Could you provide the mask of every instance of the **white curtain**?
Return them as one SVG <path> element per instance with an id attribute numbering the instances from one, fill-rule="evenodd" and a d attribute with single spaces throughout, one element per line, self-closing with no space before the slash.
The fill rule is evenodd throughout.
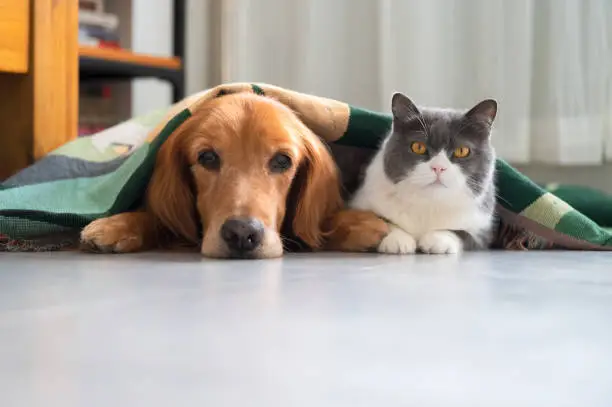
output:
<path id="1" fill-rule="evenodd" d="M 371 109 L 388 111 L 392 91 L 401 90 L 422 105 L 467 108 L 484 98 L 493 97 L 499 101 L 499 115 L 496 123 L 495 144 L 500 155 L 513 163 L 598 164 L 612 156 L 612 1 L 608 0 L 223 0 L 222 33 L 224 81 L 260 81 L 340 99 Z"/>

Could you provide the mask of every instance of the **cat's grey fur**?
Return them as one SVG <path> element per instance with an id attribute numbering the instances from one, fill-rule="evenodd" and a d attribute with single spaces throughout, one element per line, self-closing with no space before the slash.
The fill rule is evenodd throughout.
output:
<path id="1" fill-rule="evenodd" d="M 497 103 L 492 100 L 485 100 L 466 112 L 451 109 L 419 108 L 403 94 L 397 93 L 392 98 L 393 128 L 366 171 L 364 182 L 352 201 L 352 207 L 372 210 L 413 238 L 415 247 L 427 252 L 454 252 L 487 247 L 491 243 L 495 200 L 494 168 L 496 157 L 490 141 L 491 128 L 497 112 Z M 401 241 L 383 243 L 379 250 L 385 252 L 411 252 L 412 243 L 398 231 L 390 240 L 404 239 L 403 250 Z M 440 184 L 426 184 L 430 176 L 432 163 L 438 163 L 448 170 L 436 178 Z M 427 154 L 419 155 L 410 150 L 414 141 L 423 142 L 427 147 Z M 452 151 L 462 146 L 469 147 L 471 153 L 465 158 L 453 158 Z M 445 241 L 432 249 L 432 242 L 437 239 L 432 234 Z M 449 232 L 458 240 L 452 243 Z M 444 185 L 443 176 L 448 178 L 448 185 Z M 432 217 L 429 222 L 418 217 Z M 405 213 L 420 210 L 427 213 Z M 457 207 L 453 206 L 452 200 L 457 200 Z M 443 219 L 448 216 L 447 226 Z M 471 218 L 478 219 L 470 224 Z M 467 222 L 460 221 L 463 216 Z"/>

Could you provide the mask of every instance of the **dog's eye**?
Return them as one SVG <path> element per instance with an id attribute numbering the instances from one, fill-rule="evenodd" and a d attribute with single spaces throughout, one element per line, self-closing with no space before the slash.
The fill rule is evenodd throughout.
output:
<path id="1" fill-rule="evenodd" d="M 281 173 L 287 170 L 291 167 L 292 163 L 291 159 L 288 155 L 281 153 L 276 153 L 271 159 L 269 163 L 269 167 L 272 172 Z"/>
<path id="2" fill-rule="evenodd" d="M 204 167 L 210 170 L 219 170 L 221 162 L 219 155 L 215 151 L 211 150 L 206 150 L 208 151 L 203 151 L 199 153 L 198 158 L 198 162 Z"/>

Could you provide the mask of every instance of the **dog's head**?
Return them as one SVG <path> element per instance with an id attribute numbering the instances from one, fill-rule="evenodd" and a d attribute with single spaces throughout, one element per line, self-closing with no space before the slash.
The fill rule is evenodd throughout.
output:
<path id="1" fill-rule="evenodd" d="M 161 147 L 147 194 L 147 208 L 169 232 L 193 242 L 199 242 L 200 225 L 203 233 L 201 248 L 202 254 L 211 257 L 250 258 L 280 257 L 283 252 L 283 242 L 280 232 L 286 213 L 286 204 L 290 189 L 297 191 L 297 204 L 291 214 L 292 233 L 314 249 L 320 247 L 325 237 L 327 220 L 342 206 L 337 168 L 325 144 L 303 124 L 288 107 L 272 99 L 250 94 L 240 93 L 217 98 L 202 104 L 193 114 Z"/>

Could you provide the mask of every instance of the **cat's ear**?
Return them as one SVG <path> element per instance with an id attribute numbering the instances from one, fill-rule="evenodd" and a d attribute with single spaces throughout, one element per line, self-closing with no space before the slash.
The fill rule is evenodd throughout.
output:
<path id="1" fill-rule="evenodd" d="M 490 125 L 493 123 L 497 114 L 497 102 L 492 99 L 488 99 L 479 103 L 471 109 L 465 114 L 466 117 L 475 119 L 481 121 L 483 121 Z"/>
<path id="2" fill-rule="evenodd" d="M 395 119 L 402 121 L 408 121 L 415 117 L 420 115 L 419 111 L 415 104 L 406 96 L 399 92 L 395 92 L 392 97 L 392 113 Z"/>

